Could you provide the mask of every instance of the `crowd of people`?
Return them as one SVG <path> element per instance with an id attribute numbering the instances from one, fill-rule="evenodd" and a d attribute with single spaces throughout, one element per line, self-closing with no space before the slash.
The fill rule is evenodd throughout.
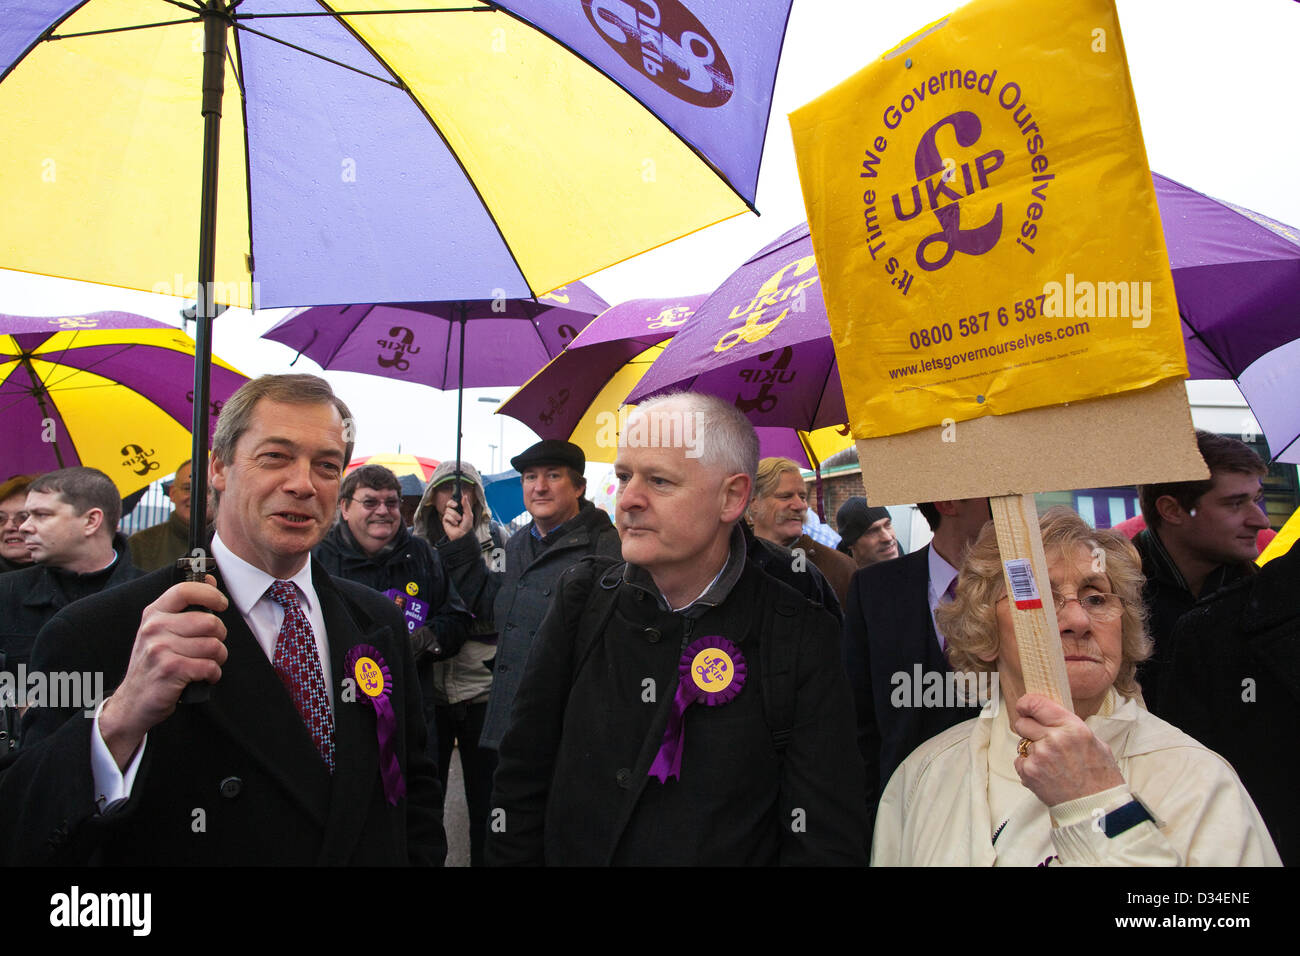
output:
<path id="1" fill-rule="evenodd" d="M 796 462 L 760 456 L 754 427 L 730 403 L 686 392 L 642 403 L 626 432 L 695 439 L 619 445 L 615 516 L 588 501 L 580 446 L 544 439 L 514 457 L 529 523 L 510 535 L 490 509 L 480 473 L 468 462 L 442 461 L 407 526 L 398 476 L 375 464 L 349 471 L 348 408 L 319 377 L 281 374 L 249 381 L 223 407 L 212 442 L 208 546 L 217 571 L 202 582 L 182 580 L 178 562 L 189 555 L 190 461 L 176 468 L 169 520 L 123 539 L 118 491 L 102 472 L 80 466 L 0 484 L 0 668 L 14 688 L 23 675 L 101 674 L 106 696 L 94 702 L 0 698 L 0 861 L 10 864 L 442 864 L 447 853 L 442 808 L 454 750 L 462 764 L 472 865 L 852 865 L 1291 864 L 1300 860 L 1292 796 L 1300 762 L 1291 734 L 1300 704 L 1300 609 L 1295 596 L 1297 549 L 1257 568 L 1264 463 L 1241 441 L 1198 431 L 1210 479 L 1139 488 L 1146 528 L 1134 536 L 1092 528 L 1070 509 L 1051 509 L 1040 523 L 1073 706 L 1027 692 L 987 498 L 920 503 L 933 540 L 905 555 L 885 509 L 853 497 L 836 512 L 837 547 L 809 536 L 807 487 Z M 192 683 L 212 684 L 207 701 L 186 700 Z"/>

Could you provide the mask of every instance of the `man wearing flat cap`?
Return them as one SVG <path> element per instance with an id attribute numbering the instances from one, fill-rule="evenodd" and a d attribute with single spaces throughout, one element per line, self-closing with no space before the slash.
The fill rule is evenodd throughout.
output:
<path id="1" fill-rule="evenodd" d="M 836 529 L 841 536 L 838 550 L 854 559 L 859 568 L 900 557 L 900 550 L 892 525 L 892 520 L 887 509 L 879 506 L 869 506 L 866 497 L 855 496 L 846 500 L 836 514 Z"/>
<path id="2" fill-rule="evenodd" d="M 491 601 L 498 640 L 492 687 L 479 745 L 496 750 L 509 724 L 511 711 L 534 638 L 549 607 L 560 575 L 584 556 L 598 554 L 618 558 L 621 554 L 620 538 L 609 516 L 585 498 L 585 454 L 579 446 L 563 440 L 549 439 L 538 442 L 510 461 L 521 476 L 525 506 L 533 520 L 510 538 L 505 547 L 504 568 L 493 570 L 484 563 L 473 529 L 473 512 L 448 506 L 442 517 L 446 539 L 438 543 L 438 553 L 461 594 L 485 594 Z"/>

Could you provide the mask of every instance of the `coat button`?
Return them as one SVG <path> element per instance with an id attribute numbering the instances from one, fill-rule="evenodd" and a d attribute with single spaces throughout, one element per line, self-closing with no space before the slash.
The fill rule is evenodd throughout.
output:
<path id="1" fill-rule="evenodd" d="M 219 792 L 221 796 L 226 799 L 233 799 L 239 796 L 242 790 L 242 779 L 235 776 L 231 776 L 222 780 L 219 785 Z"/>
<path id="2" fill-rule="evenodd" d="M 542 591 L 544 596 L 550 596 L 551 592 L 551 588 L 547 588 Z"/>
<path id="3" fill-rule="evenodd" d="M 631 775 L 630 769 L 626 768 L 621 768 L 616 773 L 616 782 L 619 787 L 624 789 L 628 788 Z"/>
<path id="4" fill-rule="evenodd" d="M 658 643 L 661 639 L 661 633 L 657 628 L 649 627 L 644 629 L 643 634 L 647 641 L 653 644 Z"/>

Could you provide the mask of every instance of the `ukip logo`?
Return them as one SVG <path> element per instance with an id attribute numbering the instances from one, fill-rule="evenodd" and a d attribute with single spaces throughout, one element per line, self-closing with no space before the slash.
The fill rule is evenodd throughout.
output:
<path id="1" fill-rule="evenodd" d="M 956 181 L 956 164 L 942 157 L 937 144 L 938 133 L 945 127 L 950 127 L 957 144 L 964 148 L 973 147 L 980 138 L 982 127 L 978 115 L 968 110 L 962 110 L 943 117 L 923 133 L 916 148 L 914 162 L 916 184 L 910 188 L 910 209 L 904 213 L 905 194 L 895 193 L 892 198 L 894 215 L 900 223 L 914 218 L 922 212 L 921 190 L 924 185 L 927 206 L 938 221 L 940 230 L 925 237 L 918 243 L 915 255 L 918 266 L 925 271 L 936 271 L 946 266 L 957 252 L 972 256 L 982 255 L 994 248 L 1002 235 L 1002 206 L 999 202 L 992 217 L 976 228 L 962 228 L 960 201 L 988 187 L 990 174 L 1002 166 L 1005 154 L 999 149 L 992 149 L 976 157 L 973 171 L 970 162 L 960 166 L 965 194 L 957 191 L 952 184 Z"/>
<path id="2" fill-rule="evenodd" d="M 128 444 L 123 446 L 120 453 L 124 456 L 123 466 L 130 468 L 138 475 L 143 476 L 153 471 L 159 470 L 160 466 L 158 462 L 149 460 L 155 453 L 155 449 L 151 448 L 147 452 L 139 444 Z"/>
<path id="3" fill-rule="evenodd" d="M 394 353 L 386 356 L 381 352 L 377 357 L 377 364 L 384 368 L 395 368 L 399 371 L 409 370 L 410 364 L 405 355 L 409 354 L 413 355 L 419 352 L 420 348 L 414 345 L 414 334 L 411 329 L 399 326 L 389 328 L 389 339 L 378 339 L 377 343 L 381 349 Z"/>
<path id="4" fill-rule="evenodd" d="M 710 108 L 720 107 L 730 99 L 734 90 L 734 76 L 722 51 L 707 29 L 679 0 L 581 0 L 586 15 L 591 24 L 628 65 L 640 72 L 665 91 L 692 105 Z"/>

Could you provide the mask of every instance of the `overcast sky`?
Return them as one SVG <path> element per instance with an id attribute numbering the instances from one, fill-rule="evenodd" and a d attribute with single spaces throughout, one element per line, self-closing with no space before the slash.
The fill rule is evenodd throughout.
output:
<path id="1" fill-rule="evenodd" d="M 1300 4 L 1291 0 L 1253 0 L 1228 4 L 1218 0 L 1119 0 L 1118 9 L 1151 168 L 1198 190 L 1300 227 L 1300 191 L 1295 188 L 1300 139 L 1295 87 Z M 746 214 L 590 277 L 587 282 L 610 303 L 636 298 L 710 292 L 751 254 L 805 217 L 786 114 L 858 71 L 911 32 L 955 9 L 945 0 L 795 0 L 783 51 L 757 197 L 761 217 Z M 358 417 L 358 455 L 397 449 L 443 459 L 454 454 L 455 394 L 348 373 L 328 375 Z M 0 313 L 57 315 L 116 309 L 135 312 L 176 324 L 180 300 L 0 271 Z M 258 337 L 285 312 L 272 309 L 255 314 L 230 312 L 216 322 L 215 351 L 248 375 L 285 370 L 293 355 L 289 349 Z M 533 441 L 532 433 L 514 420 L 490 414 L 494 406 L 476 399 L 509 396 L 509 388 L 469 390 L 466 398 L 465 457 L 486 470 L 494 469 L 490 446 L 504 430 L 505 459 Z M 311 360 L 301 359 L 294 370 L 317 370 Z"/>

